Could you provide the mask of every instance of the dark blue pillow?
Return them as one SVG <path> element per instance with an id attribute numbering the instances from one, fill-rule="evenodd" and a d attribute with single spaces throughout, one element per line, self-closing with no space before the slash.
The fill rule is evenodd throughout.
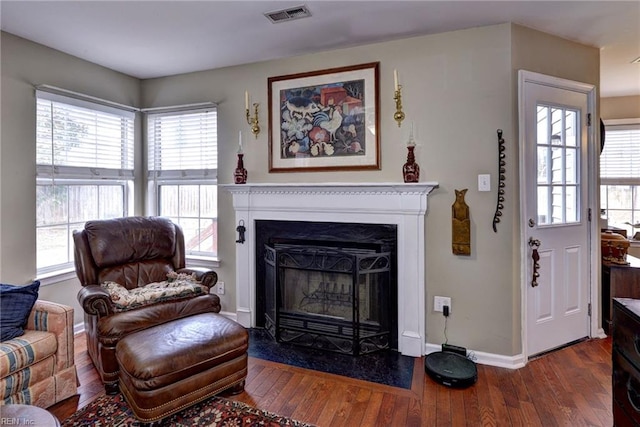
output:
<path id="1" fill-rule="evenodd" d="M 32 284 L 24 286 L 18 286 L 6 284 L 0 284 L 0 341 L 8 340 L 23 335 L 24 331 L 23 329 L 26 324 L 31 311 L 38 297 L 40 282 L 35 280 Z"/>

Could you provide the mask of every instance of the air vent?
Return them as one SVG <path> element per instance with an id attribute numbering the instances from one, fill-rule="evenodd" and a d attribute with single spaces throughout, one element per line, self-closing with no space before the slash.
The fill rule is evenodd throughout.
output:
<path id="1" fill-rule="evenodd" d="M 293 20 L 303 18 L 310 17 L 311 13 L 307 7 L 303 5 L 282 10 L 275 11 L 264 13 L 265 16 L 273 23 L 279 23 Z"/>

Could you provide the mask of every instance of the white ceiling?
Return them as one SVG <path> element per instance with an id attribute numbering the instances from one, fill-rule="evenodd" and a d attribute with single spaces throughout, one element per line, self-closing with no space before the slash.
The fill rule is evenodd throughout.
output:
<path id="1" fill-rule="evenodd" d="M 640 1 L 327 1 L 143 1 L 27 1 L 0 0 L 0 13 L 2 30 L 135 77 L 145 79 L 274 59 L 381 41 L 508 22 L 514 22 L 601 49 L 601 96 L 640 95 L 640 64 L 630 64 L 633 59 L 640 57 Z M 311 10 L 312 17 L 273 25 L 262 13 L 305 4 Z"/>

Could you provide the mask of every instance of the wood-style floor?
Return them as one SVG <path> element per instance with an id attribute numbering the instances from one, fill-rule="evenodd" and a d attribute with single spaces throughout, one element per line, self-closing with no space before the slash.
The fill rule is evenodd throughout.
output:
<path id="1" fill-rule="evenodd" d="M 461 390 L 453 389 L 437 384 L 424 374 L 423 358 L 416 359 L 411 390 L 402 389 L 299 368 L 253 358 L 249 358 L 249 372 L 244 393 L 227 398 L 244 402 L 252 406 L 319 426 L 500 426 L 612 426 L 611 359 L 611 339 L 588 340 L 548 354 L 529 362 L 523 369 L 514 370 L 478 365 L 478 381 L 474 386 Z M 85 335 L 77 335 L 75 342 L 75 356 L 80 381 L 79 394 L 48 409 L 61 421 L 105 392 L 86 351 Z"/>

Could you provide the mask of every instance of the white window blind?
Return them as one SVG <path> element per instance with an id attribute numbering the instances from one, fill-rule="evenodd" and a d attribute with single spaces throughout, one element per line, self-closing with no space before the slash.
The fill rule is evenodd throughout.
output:
<path id="1" fill-rule="evenodd" d="M 39 177 L 48 177 L 63 176 L 67 178 L 105 178 L 132 177 L 134 165 L 134 113 L 47 92 L 37 91 L 36 144 L 36 160 Z"/>
<path id="2" fill-rule="evenodd" d="M 214 107 L 202 110 L 155 114 L 148 114 L 148 143 L 149 151 L 148 166 L 150 177 L 154 179 L 181 178 L 217 178 L 217 111 Z"/>
<path id="3" fill-rule="evenodd" d="M 36 234 L 37 252 L 36 256 L 38 275 L 54 275 L 73 268 L 73 230 L 81 229 L 87 220 L 112 218 L 126 216 L 132 206 L 134 169 L 134 138 L 135 112 L 41 90 L 36 90 L 36 163 L 37 167 L 36 196 Z"/>
<path id="4" fill-rule="evenodd" d="M 185 250 L 189 257 L 211 258 L 217 256 L 217 112 L 215 105 L 204 108 L 192 109 L 183 108 L 159 113 L 148 113 L 147 134 L 148 145 L 149 205 L 154 210 L 153 214 L 167 217 L 181 226 L 185 237 Z"/>
<path id="5" fill-rule="evenodd" d="M 640 179 L 640 125 L 622 125 L 620 126 L 607 126 L 605 141 L 605 145 L 600 157 L 600 174 L 603 182 L 619 182 L 626 179 Z"/>

